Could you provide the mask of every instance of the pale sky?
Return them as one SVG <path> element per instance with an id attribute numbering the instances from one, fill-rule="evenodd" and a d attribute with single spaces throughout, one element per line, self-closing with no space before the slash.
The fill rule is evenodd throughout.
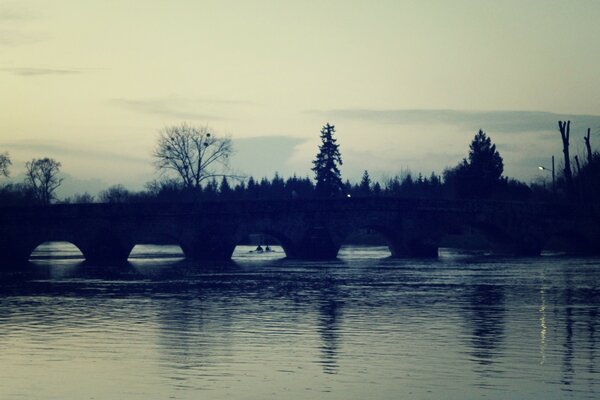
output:
<path id="1" fill-rule="evenodd" d="M 342 155 L 344 178 L 357 179 L 365 168 L 375 176 L 391 176 L 407 170 L 429 174 L 457 164 L 467 154 L 469 142 L 480 128 L 487 132 L 505 160 L 505 174 L 527 180 L 539 178 L 538 163 L 549 164 L 551 155 L 560 156 L 561 142 L 556 120 L 571 118 L 573 152 L 583 152 L 583 134 L 590 126 L 594 148 L 600 148 L 600 1 L 522 1 L 323 1 L 81 0 L 0 0 L 0 152 L 9 151 L 13 160 L 13 175 L 17 175 L 29 158 L 49 156 L 58 159 L 73 181 L 96 179 L 108 184 L 122 183 L 138 188 L 156 175 L 151 164 L 151 154 L 161 127 L 186 122 L 209 127 L 217 135 L 230 135 L 239 151 L 233 157 L 233 167 L 255 176 L 296 173 L 307 176 L 317 149 L 320 129 L 327 121 L 335 125 Z"/>

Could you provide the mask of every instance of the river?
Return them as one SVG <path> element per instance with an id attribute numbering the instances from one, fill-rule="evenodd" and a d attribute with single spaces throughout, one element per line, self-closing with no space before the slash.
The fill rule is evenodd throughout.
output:
<path id="1" fill-rule="evenodd" d="M 514 258 L 441 249 L 439 260 L 391 260 L 385 247 L 344 247 L 336 262 L 304 262 L 281 259 L 282 250 L 261 254 L 251 253 L 252 247 L 237 246 L 232 263 L 201 268 L 182 259 L 170 246 L 138 246 L 127 266 L 92 267 L 81 262 L 76 251 L 61 242 L 40 247 L 29 266 L 0 274 L 0 399 L 346 399 L 471 399 L 600 399 L 600 316 L 600 260 L 596 258 L 570 258 L 553 253 L 535 258 Z"/>

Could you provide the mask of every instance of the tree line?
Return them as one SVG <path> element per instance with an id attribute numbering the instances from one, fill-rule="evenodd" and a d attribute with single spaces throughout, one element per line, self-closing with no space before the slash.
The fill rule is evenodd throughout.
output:
<path id="1" fill-rule="evenodd" d="M 204 200 L 254 200 L 306 198 L 387 196 L 458 199 L 539 200 L 600 201 L 600 153 L 592 151 L 589 128 L 585 137 L 586 159 L 580 160 L 577 155 L 572 160 L 569 153 L 570 121 L 559 121 L 564 159 L 551 188 L 536 183 L 528 184 L 504 176 L 503 159 L 490 138 L 482 129 L 477 132 L 470 143 L 468 155 L 455 166 L 444 169 L 442 176 L 432 173 L 428 176 L 405 174 L 374 182 L 366 169 L 360 182 L 343 181 L 340 169 L 342 162 L 341 152 L 335 136 L 335 126 L 328 123 L 321 128 L 320 135 L 321 143 L 313 163 L 314 178 L 293 176 L 284 179 L 276 172 L 272 178 L 265 177 L 258 179 L 234 173 L 228 168 L 233 149 L 231 138 L 214 136 L 206 127 L 195 127 L 185 124 L 165 128 L 161 131 L 153 154 L 154 166 L 161 175 L 160 179 L 147 183 L 143 191 L 132 191 L 121 185 L 115 185 L 101 192 L 95 197 L 87 193 L 79 194 L 60 200 L 64 203 L 185 202 Z M 20 183 L 10 183 L 0 186 L 0 205 L 49 204 L 56 201 L 56 190 L 62 182 L 60 174 L 61 163 L 48 157 L 30 160 L 25 165 L 25 180 Z M 12 164 L 9 153 L 0 153 L 0 176 L 9 177 Z M 576 168 L 571 167 L 572 161 Z"/>

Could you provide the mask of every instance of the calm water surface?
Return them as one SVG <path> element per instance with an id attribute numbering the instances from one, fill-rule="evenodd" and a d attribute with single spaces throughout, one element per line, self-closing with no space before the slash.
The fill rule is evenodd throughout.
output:
<path id="1" fill-rule="evenodd" d="M 443 251 L 438 261 L 387 260 L 387 248 L 344 247 L 338 261 L 313 263 L 282 260 L 282 252 L 252 254 L 252 247 L 238 246 L 232 264 L 200 268 L 181 259 L 168 247 L 138 246 L 128 266 L 99 268 L 84 265 L 68 246 L 56 244 L 40 248 L 30 266 L 0 276 L 0 399 L 377 399 L 459 399 L 484 397 L 494 399 L 600 399 L 600 319 L 600 260 L 549 255 L 539 258 L 507 258 Z"/>

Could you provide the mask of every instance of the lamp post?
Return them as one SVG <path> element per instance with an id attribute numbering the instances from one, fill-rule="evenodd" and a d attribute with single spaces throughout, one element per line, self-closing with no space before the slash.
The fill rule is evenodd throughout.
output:
<path id="1" fill-rule="evenodd" d="M 538 166 L 539 169 L 542 170 L 548 171 L 552 173 L 552 191 L 555 192 L 555 165 L 554 154 L 551 159 L 552 161 L 552 168 L 550 169 L 541 165 Z"/>

